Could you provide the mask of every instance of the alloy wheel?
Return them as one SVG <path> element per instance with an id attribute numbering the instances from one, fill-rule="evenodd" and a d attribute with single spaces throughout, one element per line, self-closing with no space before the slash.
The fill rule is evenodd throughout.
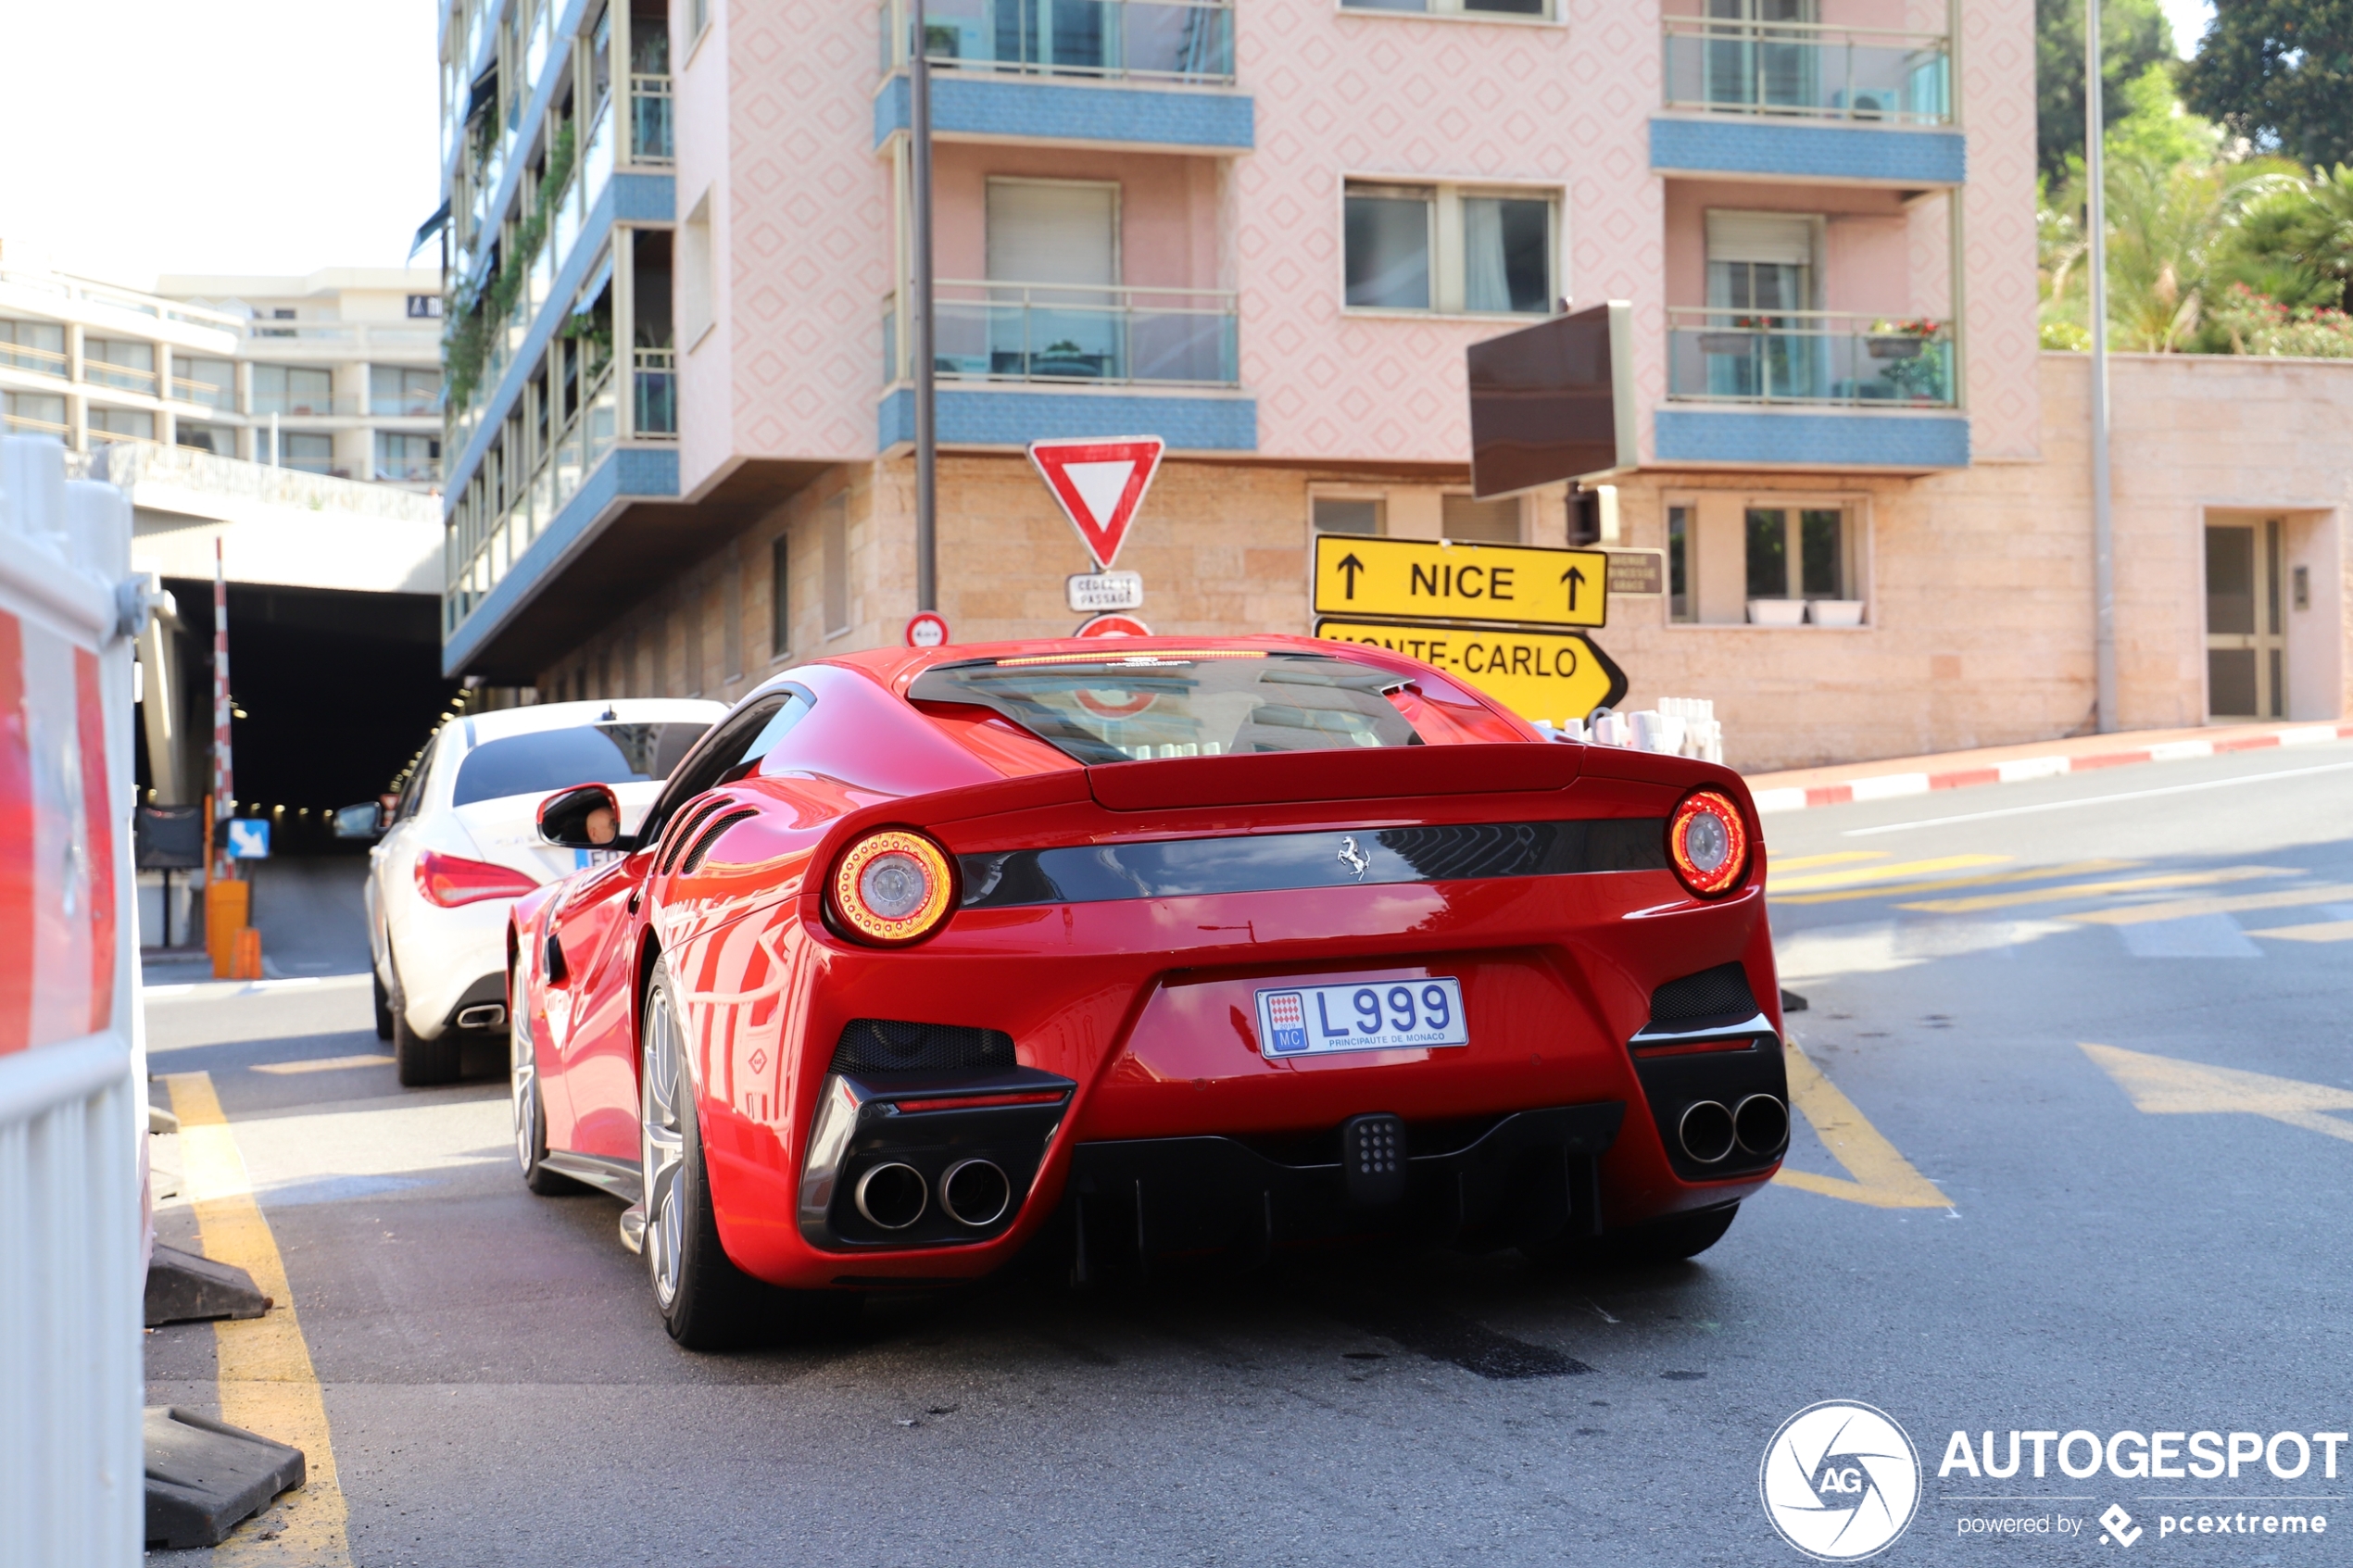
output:
<path id="1" fill-rule="evenodd" d="M 510 1091 L 513 1132 L 520 1168 L 527 1177 L 533 1173 L 535 1157 L 541 1145 L 540 1103 L 535 1078 L 535 1059 L 527 1013 L 519 1012 L 511 1017 L 510 1026 Z"/>
<path id="2" fill-rule="evenodd" d="M 678 1033 L 666 985 L 655 985 L 647 1002 L 641 1087 L 641 1162 L 643 1202 L 646 1219 L 645 1253 L 659 1302 L 667 1309 L 677 1295 L 683 1243 L 683 1206 L 679 1188 L 683 1171 L 683 1133 L 679 1097 L 686 1089 L 680 1069 Z"/>

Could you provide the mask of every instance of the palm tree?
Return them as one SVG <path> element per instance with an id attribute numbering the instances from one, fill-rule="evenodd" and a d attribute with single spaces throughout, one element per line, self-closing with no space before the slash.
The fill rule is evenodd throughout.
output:
<path id="1" fill-rule="evenodd" d="M 2146 352 L 2181 352 L 2193 342 L 2212 294 L 2231 279 L 2227 271 L 2245 213 L 2258 201 L 2304 187 L 2296 166 L 2278 158 L 2169 160 L 2135 151 L 2113 148 L 2106 178 L 2109 322 L 2120 349 Z M 2088 238 L 2079 222 L 2045 227 L 2045 258 L 2053 301 L 2065 302 L 2086 286 L 2082 266 L 2088 257 Z M 2082 213 L 2085 195 L 2080 172 L 2057 198 L 2060 212 Z"/>
<path id="2" fill-rule="evenodd" d="M 2343 307 L 2353 301 L 2353 167 L 2340 164 L 2330 173 L 2316 170 L 2309 183 L 2258 200 L 2248 207 L 2233 244 L 2231 268 L 2234 279 L 2288 306 Z"/>

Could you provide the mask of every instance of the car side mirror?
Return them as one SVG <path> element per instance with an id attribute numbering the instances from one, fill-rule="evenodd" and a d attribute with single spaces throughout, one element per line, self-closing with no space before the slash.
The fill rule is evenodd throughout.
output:
<path id="1" fill-rule="evenodd" d="M 384 814 L 379 802 L 368 801 L 342 808 L 333 812 L 333 832 L 335 838 L 349 840 L 370 840 L 379 837 L 384 830 Z"/>
<path id="2" fill-rule="evenodd" d="M 620 808 L 613 791 L 606 784 L 591 783 L 574 786 L 547 797 L 538 807 L 536 821 L 540 838 L 552 845 L 577 849 L 620 849 L 629 847 L 620 832 Z"/>

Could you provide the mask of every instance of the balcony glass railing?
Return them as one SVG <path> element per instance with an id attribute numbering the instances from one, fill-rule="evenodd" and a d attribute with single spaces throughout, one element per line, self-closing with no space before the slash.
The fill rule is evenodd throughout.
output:
<path id="1" fill-rule="evenodd" d="M 1228 387 L 1239 384 L 1236 297 L 1227 291 L 944 281 L 936 283 L 935 376 L 969 381 L 1134 383 Z M 886 353 L 891 380 L 907 378 L 895 299 L 886 305 Z"/>
<path id="2" fill-rule="evenodd" d="M 1235 82 L 1233 0 L 927 0 L 928 55 L 936 69 L 1146 79 L 1223 85 Z M 903 67 L 910 56 L 912 25 L 905 0 L 884 0 L 882 31 L 885 74 Z"/>
<path id="3" fill-rule="evenodd" d="M 509 498 L 502 508 L 489 504 L 495 489 L 477 481 L 455 512 L 445 533 L 444 634 L 461 624 L 541 532 L 545 530 L 616 444 L 619 433 L 618 379 L 609 363 L 592 384 L 547 451 L 511 485 L 499 487 Z M 524 455 L 499 451 L 483 465 L 485 475 L 498 472 L 510 460 L 520 469 Z"/>
<path id="4" fill-rule="evenodd" d="M 672 80 L 667 74 L 637 74 L 630 77 L 631 160 L 637 163 L 668 164 L 674 160 Z"/>
<path id="5" fill-rule="evenodd" d="M 1788 22 L 1761 22 L 1670 16 L 1664 20 L 1665 100 L 1667 107 L 1724 113 L 1913 125 L 1944 124 L 1952 121 L 1950 40 L 1943 35 Z"/>
<path id="6" fill-rule="evenodd" d="M 82 367 L 82 380 L 87 383 L 153 396 L 157 394 L 157 379 L 156 370 L 85 358 Z"/>
<path id="7" fill-rule="evenodd" d="M 38 345 L 0 340 L 0 366 L 65 379 L 69 369 L 68 358 L 64 352 Z"/>
<path id="8" fill-rule="evenodd" d="M 674 348 L 640 348 L 634 350 L 633 433 L 641 437 L 665 437 L 678 434 L 677 396 Z"/>
<path id="9" fill-rule="evenodd" d="M 1951 322 L 1939 320 L 1892 320 L 1844 312 L 1672 308 L 1669 313 L 1669 397 L 1679 400 L 1893 407 L 1952 407 L 1955 403 L 1955 348 Z"/>

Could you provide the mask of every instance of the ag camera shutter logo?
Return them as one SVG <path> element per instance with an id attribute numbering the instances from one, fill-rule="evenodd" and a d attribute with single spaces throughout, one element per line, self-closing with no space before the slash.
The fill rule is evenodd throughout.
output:
<path id="1" fill-rule="evenodd" d="M 1895 1541 L 1910 1524 L 1920 1497 L 1920 1464 L 1909 1437 L 1890 1415 L 1864 1403 L 1831 1400 L 1812 1405 L 1792 1416 L 1772 1436 L 1759 1467 L 1759 1495 L 1768 1520 L 1792 1548 L 1820 1562 L 1849 1562 L 1869 1558 Z"/>

